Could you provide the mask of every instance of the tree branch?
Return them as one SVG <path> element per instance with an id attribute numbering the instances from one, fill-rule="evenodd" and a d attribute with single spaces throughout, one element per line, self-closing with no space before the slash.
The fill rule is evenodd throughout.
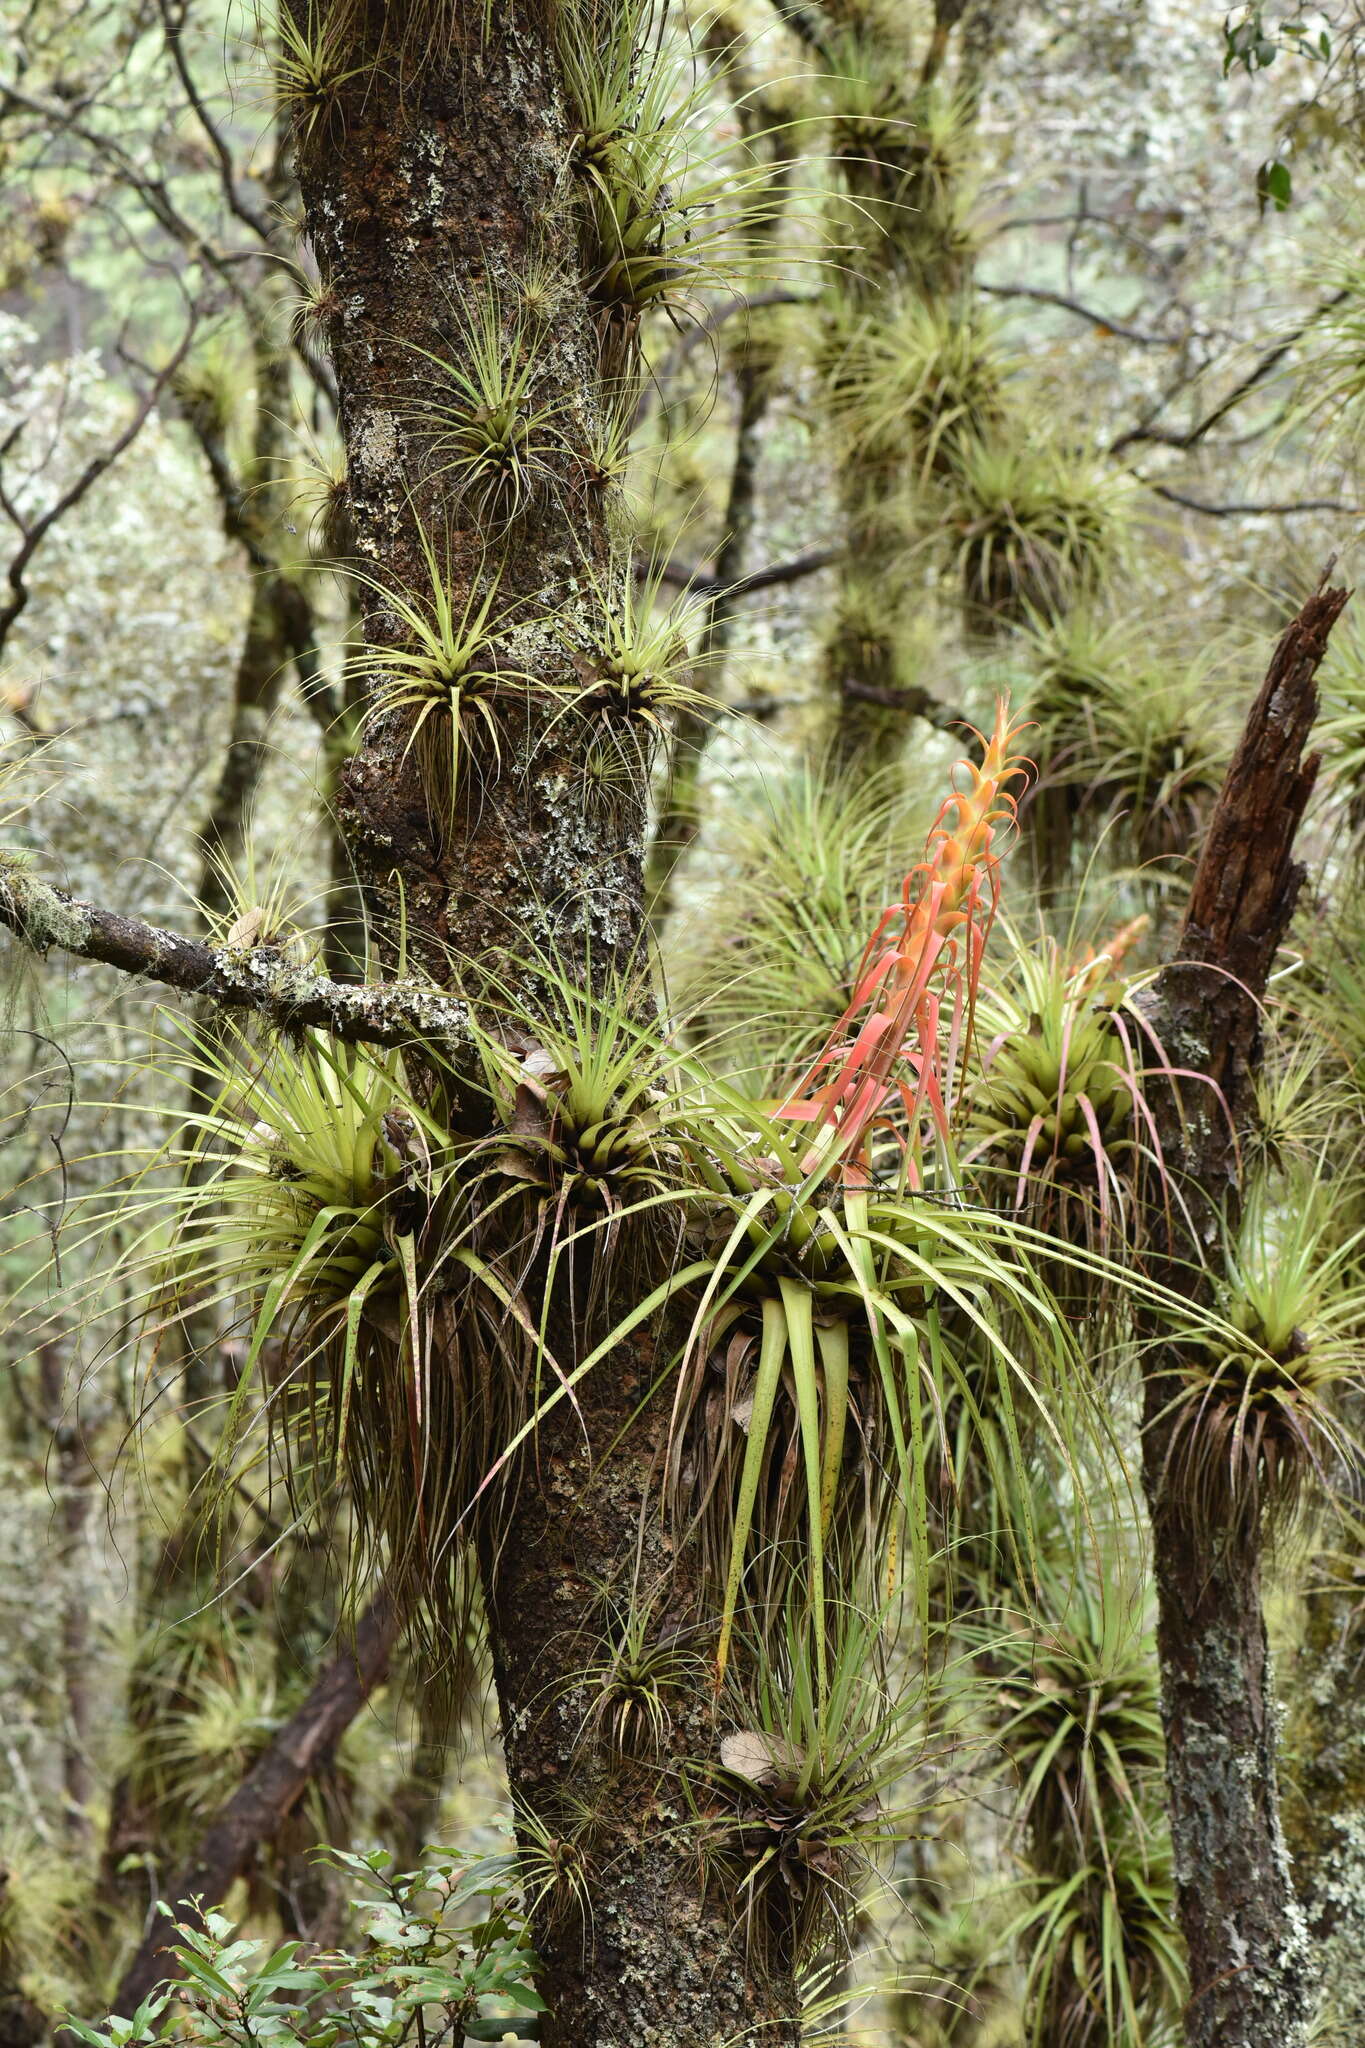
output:
<path id="1" fill-rule="evenodd" d="M 172 358 L 156 375 L 125 427 L 110 446 L 91 459 L 67 489 L 41 514 L 31 521 L 22 514 L 0 480 L 0 507 L 19 533 L 20 543 L 5 571 L 10 593 L 0 608 L 0 655 L 11 630 L 30 600 L 25 573 L 51 527 L 74 508 L 139 435 L 162 393 L 184 359 L 195 333 L 196 321 L 191 317 L 184 335 Z M 11 450 L 22 431 L 22 422 L 9 434 L 0 450 L 0 460 Z"/>
<path id="2" fill-rule="evenodd" d="M 196 1900 L 208 1908 L 221 1903 L 233 1883 L 249 1869 L 261 1848 L 268 1845 L 383 1676 L 400 1629 L 396 1605 L 382 1592 L 356 1625 L 354 1641 L 339 1654 L 316 1681 L 304 1703 L 278 1733 L 209 1826 L 192 1861 L 172 1889 L 169 1901 L 177 1918 L 194 1914 Z M 111 2010 L 115 2017 L 130 2017 L 157 1986 L 177 1981 L 181 1972 L 166 1948 L 175 1938 L 171 1922 L 158 1913 L 124 1974 Z"/>
<path id="3" fill-rule="evenodd" d="M 768 588 L 795 582 L 831 566 L 841 558 L 843 549 L 827 548 L 811 550 L 784 563 L 775 564 L 740 577 L 727 586 L 715 575 L 696 566 L 670 561 L 659 574 L 661 581 L 675 588 L 704 595 L 724 593 L 733 599 Z"/>
<path id="4" fill-rule="evenodd" d="M 1157 496 L 1201 515 L 1216 518 L 1260 516 L 1287 516 L 1310 512 L 1340 514 L 1359 517 L 1362 509 L 1333 500 L 1311 500 L 1261 504 L 1246 502 L 1214 504 L 1191 497 L 1172 488 L 1145 478 L 1139 478 L 1143 485 Z"/>
<path id="5" fill-rule="evenodd" d="M 468 1013 L 463 1002 L 437 989 L 405 983 L 351 985 L 294 965 L 276 947 L 220 945 L 190 938 L 79 900 L 10 865 L 0 864 L 0 922 L 41 955 L 55 950 L 110 966 L 185 994 L 208 999 L 223 1008 L 250 1010 L 280 1029 L 319 1028 L 345 1041 L 400 1048 L 418 1041 L 445 1046 L 468 1043 Z"/>
<path id="6" fill-rule="evenodd" d="M 1146 421 L 1120 435 L 1110 444 L 1109 453 L 1114 456 L 1135 443 L 1153 443 L 1186 451 L 1196 445 L 1239 404 L 1265 381 L 1316 323 L 1343 302 L 1348 295 L 1344 289 L 1334 293 L 1314 310 L 1298 327 L 1261 357 L 1251 370 L 1215 407 L 1188 430 L 1177 432 L 1155 426 L 1154 419 L 1167 401 L 1163 399 Z"/>
<path id="7" fill-rule="evenodd" d="M 1048 289 L 1014 285 L 996 285 L 979 282 L 976 289 L 984 295 L 1004 299 L 1021 299 L 1058 308 L 1070 312 L 1105 332 L 1138 346 L 1170 348 L 1177 346 L 1180 338 L 1133 329 L 1107 314 L 1060 293 Z"/>

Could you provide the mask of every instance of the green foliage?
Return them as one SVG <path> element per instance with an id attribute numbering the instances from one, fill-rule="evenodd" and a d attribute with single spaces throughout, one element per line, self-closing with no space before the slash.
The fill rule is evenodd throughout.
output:
<path id="1" fill-rule="evenodd" d="M 92 1886 L 67 1845 L 43 1839 L 32 1829 L 7 1820 L 0 1827 L 0 1993 L 21 1994 L 45 2012 L 76 1995 L 81 1973 L 83 1933 L 89 1928 Z"/>
<path id="2" fill-rule="evenodd" d="M 950 497 L 957 540 L 956 562 L 969 618 L 984 631 L 1024 622 L 1032 613 L 1049 620 L 1106 585 L 1119 564 L 1130 518 L 1133 487 L 1120 472 L 1089 457 L 1021 438 L 1001 436 L 968 441 L 955 454 Z"/>
<path id="3" fill-rule="evenodd" d="M 669 564 L 658 554 L 641 573 L 629 556 L 612 564 L 602 578 L 589 568 L 586 574 L 589 620 L 586 627 L 566 622 L 561 630 L 583 688 L 569 697 L 569 708 L 612 722 L 632 720 L 661 731 L 671 714 L 681 710 L 708 713 L 714 709 L 711 699 L 692 682 L 708 666 L 705 654 L 693 651 L 694 643 L 703 636 L 715 595 L 685 596 L 670 608 L 662 603 Z"/>
<path id="4" fill-rule="evenodd" d="M 736 274 L 752 274 L 764 257 L 762 225 L 782 203 L 756 138 L 715 137 L 712 94 L 685 30 L 670 20 L 658 0 L 626 0 L 622 7 L 599 0 L 572 0 L 556 12 L 556 34 L 565 80 L 579 124 L 573 157 L 588 229 L 587 286 L 606 323 L 630 342 L 643 314 L 652 309 L 683 309 L 710 287 L 724 287 Z"/>
<path id="5" fill-rule="evenodd" d="M 705 939 L 684 937 L 681 965 L 682 1010 L 692 1036 L 704 1037 L 709 1063 L 740 1076 L 757 1097 L 776 1093 L 782 1076 L 808 1064 L 848 1006 L 869 931 L 895 886 L 906 848 L 918 837 L 902 781 L 890 770 L 838 769 L 822 761 L 800 765 L 792 775 L 768 781 L 750 810 L 733 812 L 718 857 L 724 870 L 724 921 L 719 939 L 708 921 Z"/>
<path id="6" fill-rule="evenodd" d="M 186 1987 L 180 1998 L 166 1990 L 152 1995 L 131 2019 L 112 2018 L 99 2028 L 68 2016 L 65 2026 L 86 2047 L 147 2048 L 164 2036 L 164 2016 L 173 2007 L 172 2039 L 203 2048 L 263 2048 L 293 2042 L 304 2048 L 396 2048 L 412 2039 L 425 2040 L 427 2026 L 463 2033 L 487 2026 L 486 2002 L 497 2007 L 504 2038 L 516 2035 L 516 2016 L 544 2010 L 531 1981 L 536 1963 L 529 1948 L 514 1857 L 473 1858 L 442 1849 L 419 1872 L 397 1873 L 388 1850 L 363 1855 L 326 1851 L 326 1860 L 362 1890 L 354 1901 L 365 1946 L 357 1953 L 315 1949 L 291 1940 L 270 1951 L 263 1940 L 234 1939 L 233 1923 L 218 1912 L 176 1922 L 173 1953 Z"/>
<path id="7" fill-rule="evenodd" d="M 895 1803 L 912 1768 L 924 1758 L 923 1702 L 914 1690 L 898 1696 L 883 1675 L 885 1614 L 837 1605 L 826 1613 L 831 1642 L 814 1639 L 807 1612 L 798 1597 L 746 1639 L 727 1693 L 729 1712 L 738 1725 L 721 1739 L 719 1764 L 692 1793 L 703 1819 L 704 1850 L 730 1884 L 751 1940 L 775 1928 L 786 1959 L 799 1961 L 816 1953 L 845 1924 L 851 1903 L 864 1901 L 877 1868 L 914 1825 L 909 1811 Z"/>
<path id="8" fill-rule="evenodd" d="M 416 417 L 429 435 L 436 476 L 448 479 L 457 498 L 465 499 L 484 524 L 494 526 L 523 514 L 555 481 L 557 407 L 537 400 L 536 389 L 543 373 L 543 332 L 524 312 L 512 315 L 495 293 L 487 292 L 471 303 L 456 303 L 450 334 L 438 347 L 416 351 L 436 374 L 436 389 L 419 402 Z"/>
<path id="9" fill-rule="evenodd" d="M 468 579 L 462 595 L 431 534 L 419 524 L 418 533 L 428 579 L 422 590 L 400 590 L 361 570 L 347 572 L 394 619 L 402 639 L 397 646 L 370 645 L 352 658 L 350 672 L 371 682 L 370 719 L 396 714 L 409 720 L 406 751 L 414 751 L 437 819 L 451 817 L 459 789 L 464 753 L 471 734 L 485 738 L 495 760 L 501 757 L 498 700 L 513 691 L 523 697 L 532 680 L 508 652 L 503 639 L 510 620 L 498 607 L 499 572 Z"/>
<path id="10" fill-rule="evenodd" d="M 984 442 L 1003 421 L 1003 397 L 1009 365 L 1001 346 L 999 323 L 977 306 L 902 290 L 879 299 L 873 311 L 855 318 L 845 334 L 836 329 L 829 342 L 827 373 L 833 422 L 848 441 L 851 459 L 880 471 L 910 464 L 923 477 L 952 474 L 953 462 L 974 442 Z"/>
<path id="11" fill-rule="evenodd" d="M 1040 768 L 1039 791 L 1033 803 L 1035 839 L 1047 869 L 1055 869 L 1075 844 L 1119 822 L 1122 841 L 1140 862 L 1168 858 L 1196 843 L 1222 783 L 1232 744 L 1220 648 L 1206 646 L 1192 658 L 1179 644 L 1168 647 L 1139 613 L 1113 618 L 1087 602 L 1057 616 L 1028 620 L 1024 641 L 1034 678 L 1026 706 L 1038 729 L 1033 744 Z"/>
<path id="12" fill-rule="evenodd" d="M 1150 1149 L 1150 1119 L 1143 1102 L 1143 1033 L 1133 1013 L 1125 1014 L 1127 991 L 1117 976 L 1118 966 L 1146 920 L 1139 920 L 1139 931 L 1123 929 L 1102 950 L 1072 957 L 1046 933 L 1030 944 L 1005 921 L 996 958 L 1009 949 L 1007 964 L 986 977 L 973 1019 L 982 1053 L 964 1088 L 963 1139 L 966 1159 L 979 1161 L 996 1201 L 1026 1214 L 1039 1228 L 1098 1249 L 1125 1240 L 1132 1226 L 1137 1157 Z"/>
<path id="13" fill-rule="evenodd" d="M 1139 1575 L 1118 1531 L 1104 1531 L 1098 1541 L 1082 1534 L 1076 1555 L 1044 1556 L 1024 1630 L 1010 1643 L 983 1631 L 983 1655 L 998 1676 L 994 1719 L 1001 1766 L 1019 1786 L 1012 1824 L 1024 1835 L 1033 1872 L 1027 1903 L 1003 1936 L 1026 1961 L 1029 2040 L 1043 2048 L 1059 2040 L 1085 2048 L 1148 2048 L 1170 2040 L 1187 1992 L 1182 1954 L 1173 1931 L 1174 1881 L 1160 1806 L 1164 1749 L 1150 1615 Z"/>
<path id="14" fill-rule="evenodd" d="M 1180 1368 L 1170 1376 L 1171 1444 L 1168 1455 L 1173 1476 L 1209 1531 L 1237 1537 L 1264 1524 L 1271 1535 L 1296 1513 L 1311 1476 L 1330 1494 L 1337 1463 L 1351 1469 L 1360 1454 L 1349 1419 L 1349 1397 L 1360 1387 L 1365 1290 L 1358 1277 L 1362 1231 L 1342 1235 L 1333 1188 L 1320 1166 L 1292 1171 L 1283 1183 L 1262 1177 L 1252 1185 L 1238 1229 L 1225 1248 L 1226 1278 L 1220 1290 L 1218 1328 L 1205 1333 L 1196 1326 L 1185 1341 Z"/>
<path id="15" fill-rule="evenodd" d="M 269 51 L 271 84 L 275 104 L 289 116 L 301 141 L 309 143 L 337 117 L 340 97 L 347 83 L 364 75 L 366 66 L 347 66 L 344 60 L 346 9 L 332 5 L 329 0 L 306 0 L 301 11 L 281 0 L 259 31 Z"/>

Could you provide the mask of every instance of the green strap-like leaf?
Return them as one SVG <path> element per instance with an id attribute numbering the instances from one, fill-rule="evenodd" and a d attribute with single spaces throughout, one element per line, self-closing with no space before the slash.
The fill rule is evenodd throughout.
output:
<path id="1" fill-rule="evenodd" d="M 717 1677 L 723 1677 L 727 1664 L 748 1539 L 753 1520 L 773 1408 L 788 1347 L 788 1326 L 782 1301 L 770 1298 L 763 1303 L 763 1329 L 746 1447 L 732 1529 L 731 1550 L 716 1657 Z"/>

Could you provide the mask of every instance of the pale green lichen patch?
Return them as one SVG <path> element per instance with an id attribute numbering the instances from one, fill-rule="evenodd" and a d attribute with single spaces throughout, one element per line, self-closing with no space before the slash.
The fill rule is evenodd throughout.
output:
<path id="1" fill-rule="evenodd" d="M 0 870 L 0 911 L 6 923 L 39 955 L 55 949 L 81 955 L 88 949 L 92 929 L 91 918 L 85 907 L 66 898 L 38 879 Z"/>

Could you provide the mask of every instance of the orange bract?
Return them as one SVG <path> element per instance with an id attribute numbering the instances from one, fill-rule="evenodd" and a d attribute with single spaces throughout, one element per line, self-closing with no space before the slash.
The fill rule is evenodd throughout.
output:
<path id="1" fill-rule="evenodd" d="M 822 1156 L 842 1165 L 846 1179 L 865 1179 L 869 1130 L 890 1097 L 899 1096 L 907 1113 L 911 1146 L 924 1110 L 946 1135 L 948 1086 L 974 1001 L 984 944 L 998 901 L 997 829 L 1013 825 L 1018 799 L 1010 785 L 1026 778 L 1030 763 L 1013 749 L 1021 727 L 1010 723 L 1008 701 L 1001 697 L 980 765 L 963 762 L 970 786 L 947 797 L 928 836 L 925 858 L 906 875 L 899 901 L 883 914 L 864 951 L 849 1004 L 817 1058 L 775 1114 L 817 1126 L 817 1139 L 801 1162 L 802 1175 L 813 1173 Z"/>

